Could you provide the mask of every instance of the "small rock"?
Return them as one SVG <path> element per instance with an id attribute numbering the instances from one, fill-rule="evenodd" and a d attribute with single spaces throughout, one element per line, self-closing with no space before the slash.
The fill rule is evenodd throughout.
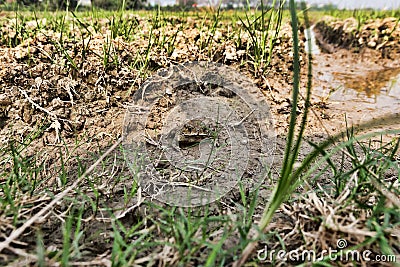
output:
<path id="1" fill-rule="evenodd" d="M 367 47 L 374 48 L 375 48 L 377 44 L 376 42 L 371 40 L 372 41 L 369 41 L 367 45 L 369 46 Z"/>

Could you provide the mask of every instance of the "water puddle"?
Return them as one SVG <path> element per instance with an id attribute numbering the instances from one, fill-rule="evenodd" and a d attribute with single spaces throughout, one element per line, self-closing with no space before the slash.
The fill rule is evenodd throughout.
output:
<path id="1" fill-rule="evenodd" d="M 376 65 L 371 69 L 368 65 L 364 66 L 362 62 L 353 61 L 353 62 L 344 61 L 342 57 L 334 54 L 328 55 L 321 52 L 316 42 L 313 27 L 305 31 L 306 39 L 310 40 L 314 57 L 315 83 L 314 81 L 315 94 L 321 98 L 326 99 L 341 106 L 347 106 L 346 110 L 363 111 L 375 111 L 379 113 L 400 112 L 400 68 L 386 68 Z"/>
<path id="2" fill-rule="evenodd" d="M 376 109 L 387 110 L 400 109 L 400 68 L 395 68 L 391 69 L 377 70 L 371 71 L 367 71 L 361 75 L 337 72 L 332 73 L 334 79 L 338 82 L 342 84 L 332 95 L 330 99 L 336 101 L 343 101 L 348 102 L 361 103 L 366 107 L 370 109 Z"/>
<path id="3" fill-rule="evenodd" d="M 316 39 L 314 29 L 313 31 L 314 27 L 315 26 L 311 26 L 311 27 L 305 30 L 304 32 L 307 43 L 306 41 L 305 45 L 306 43 L 306 50 L 308 54 L 308 44 L 307 42 L 311 42 L 311 53 L 314 55 L 320 54 L 321 52 L 320 48 L 319 47 L 316 42 Z"/>

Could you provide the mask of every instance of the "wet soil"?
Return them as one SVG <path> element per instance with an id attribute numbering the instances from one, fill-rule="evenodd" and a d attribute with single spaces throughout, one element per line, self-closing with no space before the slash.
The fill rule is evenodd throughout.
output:
<path id="1" fill-rule="evenodd" d="M 357 32 L 356 24 L 352 18 L 345 21 L 325 22 L 325 21 L 317 23 L 314 28 L 317 41 L 322 52 L 313 55 L 314 59 L 314 95 L 328 102 L 330 108 L 333 112 L 332 117 L 327 123 L 333 129 L 345 126 L 344 116 L 345 114 L 349 124 L 357 124 L 382 117 L 386 115 L 400 112 L 400 99 L 399 95 L 400 89 L 400 66 L 399 51 L 400 39 L 398 35 L 398 28 L 397 19 L 389 18 L 382 20 L 377 20 L 366 24 Z"/>

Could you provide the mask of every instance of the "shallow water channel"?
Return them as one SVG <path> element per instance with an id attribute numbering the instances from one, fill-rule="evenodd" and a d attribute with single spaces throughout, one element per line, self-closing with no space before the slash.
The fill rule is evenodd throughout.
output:
<path id="1" fill-rule="evenodd" d="M 327 64 L 329 55 L 322 53 L 316 42 L 314 33 L 311 26 L 311 29 L 305 31 L 306 37 L 311 39 L 312 51 L 314 62 L 314 74 L 315 79 L 314 86 L 314 94 L 322 99 L 328 100 L 338 106 L 346 106 L 346 110 L 353 109 L 358 112 L 363 111 L 368 111 L 381 114 L 387 113 L 400 112 L 400 67 L 392 68 L 380 66 L 376 69 L 363 68 L 360 63 L 354 62 L 354 66 L 350 66 L 347 61 L 345 66 L 341 65 L 340 58 L 338 60 L 332 59 Z"/>

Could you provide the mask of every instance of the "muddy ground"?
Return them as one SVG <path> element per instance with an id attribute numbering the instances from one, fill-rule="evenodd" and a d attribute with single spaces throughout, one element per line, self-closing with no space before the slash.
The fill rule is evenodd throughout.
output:
<path id="1" fill-rule="evenodd" d="M 400 73 L 399 46 L 399 40 L 398 23 L 396 18 L 388 18 L 372 21 L 360 27 L 354 18 L 350 18 L 343 21 L 332 21 L 329 17 L 324 21 L 318 22 L 314 28 L 317 42 L 321 49 L 322 53 L 314 55 L 315 59 L 314 64 L 314 73 L 315 81 L 314 86 L 315 94 L 324 99 L 328 99 L 330 109 L 335 113 L 331 120 L 327 121 L 327 125 L 337 125 L 330 128 L 334 131 L 344 127 L 343 114 L 346 114 L 350 123 L 357 124 L 389 114 L 399 113 L 400 109 L 398 96 L 399 88 L 398 78 Z"/>
<path id="2" fill-rule="evenodd" d="M 5 146 L 16 145 L 27 141 L 32 134 L 36 134 L 29 146 L 20 155 L 42 167 L 37 177 L 40 182 L 32 194 L 38 203 L 45 203 L 47 198 L 39 199 L 42 192 L 59 192 L 64 184 L 70 184 L 82 171 L 77 163 L 91 164 L 104 151 L 121 136 L 126 108 L 135 92 L 146 78 L 138 69 L 128 68 L 137 53 L 145 53 L 146 40 L 142 39 L 127 42 L 120 38 L 113 40 L 114 54 L 118 59 L 119 65 L 112 64 L 112 59 L 106 63 L 95 54 L 101 54 L 103 45 L 106 41 L 106 32 L 92 35 L 90 43 L 78 42 L 67 43 L 68 52 L 75 60 L 76 66 L 72 65 L 52 40 L 58 35 L 50 30 L 24 40 L 10 48 L 3 44 L 0 48 L 0 139 Z M 399 74 L 400 64 L 400 26 L 393 17 L 369 22 L 359 30 L 352 19 L 341 21 L 329 19 L 316 24 L 315 30 L 322 52 L 313 56 L 314 93 L 306 137 L 317 141 L 345 129 L 344 113 L 351 123 L 358 123 L 390 113 L 400 113 L 399 99 L 394 99 L 389 109 L 374 108 L 349 100 L 331 99 L 329 94 L 342 84 L 347 88 L 368 97 L 382 94 L 381 89 Z M 199 32 L 192 17 L 184 22 L 194 26 L 185 29 L 176 36 L 175 50 L 170 53 L 158 47 L 152 48 L 148 68 L 151 72 L 171 64 L 200 60 L 210 60 L 229 65 L 253 79 L 269 103 L 275 122 L 277 140 L 275 172 L 278 172 L 288 126 L 291 103 L 292 69 L 291 30 L 288 24 L 283 25 L 269 69 L 262 75 L 249 64 L 239 64 L 245 57 L 244 50 L 222 40 L 228 31 L 221 31 L 213 37 L 215 41 L 211 50 L 203 51 L 198 48 Z M 287 235 L 285 242 L 290 245 L 288 249 L 299 247 L 302 243 L 298 233 L 290 232 L 293 227 L 299 227 L 308 233 L 306 247 L 317 245 L 323 249 L 341 236 L 339 229 L 322 230 L 307 219 L 317 214 L 328 215 L 330 211 L 326 206 L 333 205 L 333 200 L 320 200 L 313 195 L 309 199 L 285 206 L 273 225 Z M 96 169 L 92 177 L 100 188 L 103 204 L 112 209 L 128 223 L 139 214 L 120 214 L 137 200 L 123 201 L 124 189 L 131 188 L 132 182 L 128 179 L 129 171 L 120 152 L 106 163 L 106 169 Z M 110 252 L 110 244 L 103 242 L 101 238 L 91 240 L 90 233 L 104 229 L 104 239 L 110 238 L 108 218 L 87 223 L 87 249 L 94 257 L 88 255 L 88 259 L 107 266 Z M 50 220 L 40 226 L 48 250 L 62 245 L 62 233 L 58 225 Z M 302 81 L 302 91 L 304 96 L 307 75 L 306 68 L 305 37 L 301 31 L 302 45 L 301 51 Z M 1 240 L 12 231 L 12 219 L 3 214 Z M 32 231 L 28 233 L 19 247 L 29 250 L 36 242 Z M 342 224 L 351 223 L 362 228 L 365 218 L 356 221 L 336 214 L 331 218 L 340 220 Z M 3 39 L 18 41 L 6 23 L 3 27 Z M 342 229 L 348 240 L 356 243 L 362 239 L 356 234 Z M 132 15 L 131 19 L 146 31 L 146 20 Z M 233 192 L 224 209 L 241 197 Z M 14 258 L 9 250 L 0 260 L 8 262 Z M 384 78 L 372 79 L 374 73 L 388 72 Z M 261 194 L 261 201 L 266 201 L 269 192 L 266 188 Z M 90 52 L 84 55 L 79 52 L 85 44 Z M 68 179 L 64 182 L 59 174 L 66 170 Z M 61 204 L 56 209 L 61 213 L 68 208 Z M 20 218 L 27 218 L 36 211 L 37 207 Z M 302 100 L 298 108 L 300 114 L 305 108 Z M 67 170 L 61 169 L 61 160 L 66 163 Z M 8 173 L 13 166 L 7 165 L 3 171 Z M 147 211 L 140 210 L 140 216 L 148 216 Z M 301 152 L 301 159 L 308 153 L 306 149 Z M 91 215 L 91 211 L 84 213 L 88 219 Z M 310 203 L 318 208 L 309 208 Z M 393 236 L 394 243 L 399 239 Z M 244 37 L 243 43 L 249 40 Z M 167 261 L 163 264 L 174 264 Z"/>

